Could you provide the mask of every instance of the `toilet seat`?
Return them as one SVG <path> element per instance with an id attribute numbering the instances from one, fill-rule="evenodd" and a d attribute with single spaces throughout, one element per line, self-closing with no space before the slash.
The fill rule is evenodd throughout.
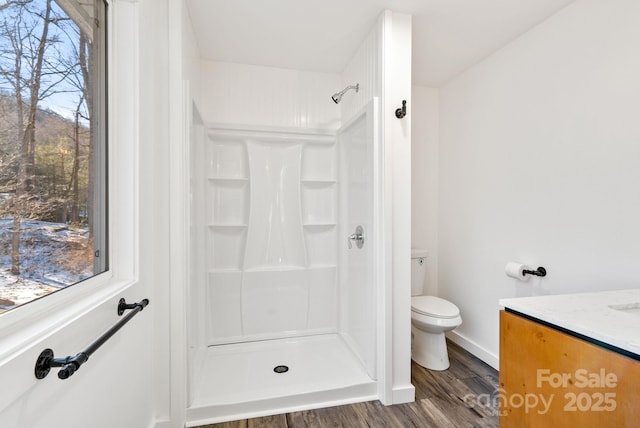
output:
<path id="1" fill-rule="evenodd" d="M 435 296 L 416 296 L 411 298 L 411 310 L 416 313 L 436 318 L 442 318 L 447 319 L 459 317 L 460 313 L 458 307 L 446 300 Z"/>

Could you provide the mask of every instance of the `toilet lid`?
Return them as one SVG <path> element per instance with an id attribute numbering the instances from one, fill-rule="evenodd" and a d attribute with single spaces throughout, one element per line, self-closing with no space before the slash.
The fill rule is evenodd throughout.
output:
<path id="1" fill-rule="evenodd" d="M 411 310 L 424 315 L 441 318 L 454 318 L 459 316 L 459 309 L 452 303 L 444 299 L 433 296 L 416 296 L 411 298 Z"/>

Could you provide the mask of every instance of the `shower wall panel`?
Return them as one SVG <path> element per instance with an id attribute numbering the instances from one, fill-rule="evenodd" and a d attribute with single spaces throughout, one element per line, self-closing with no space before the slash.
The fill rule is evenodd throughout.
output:
<path id="1" fill-rule="evenodd" d="M 342 75 L 343 81 L 343 86 L 357 82 L 360 84 L 358 96 L 345 97 L 340 104 L 341 116 L 341 124 L 346 124 L 359 114 L 368 104 L 372 99 L 381 97 L 382 58 L 380 47 L 382 42 L 382 25 L 379 17 L 379 22 L 373 26 L 369 33 L 347 65 Z"/>
<path id="2" fill-rule="evenodd" d="M 251 211 L 243 269 L 248 270 L 268 271 L 276 269 L 281 270 L 292 270 L 304 268 L 307 264 L 302 225 L 301 211 L 300 176 L 302 149 L 302 143 L 280 143 L 276 144 L 249 140 L 247 144 L 250 172 L 250 201 Z"/>
<path id="3" fill-rule="evenodd" d="M 205 159 L 200 160 L 206 164 L 205 188 L 206 224 L 207 295 L 208 344 L 219 344 L 332 332 L 337 331 L 337 166 L 336 137 L 316 134 L 294 134 L 240 130 L 210 130 Z"/>
<path id="4" fill-rule="evenodd" d="M 340 75 L 335 74 L 212 61 L 202 61 L 202 93 L 200 97 L 203 117 L 219 124 L 247 125 L 253 127 L 285 128 L 305 130 L 322 129 L 337 129 L 340 125 L 340 109 L 329 97 L 343 87 Z"/>
<path id="5" fill-rule="evenodd" d="M 376 227 L 376 204 L 374 192 L 376 177 L 375 165 L 377 140 L 373 135 L 377 125 L 377 102 L 375 98 L 359 115 L 341 129 L 338 137 L 340 166 L 340 213 L 339 232 L 340 236 L 348 236 L 354 232 L 359 225 L 363 228 L 364 241 L 361 249 L 353 243 L 349 246 L 345 241 L 340 247 L 339 301 L 340 305 L 340 333 L 361 361 L 372 379 L 377 379 L 376 358 L 377 298 L 380 278 L 376 274 L 376 256 L 379 249 L 380 232 Z"/>

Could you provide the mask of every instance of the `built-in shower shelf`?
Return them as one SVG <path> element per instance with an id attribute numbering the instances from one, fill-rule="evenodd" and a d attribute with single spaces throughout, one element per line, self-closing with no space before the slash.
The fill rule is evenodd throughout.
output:
<path id="1" fill-rule="evenodd" d="M 294 271 L 299 271 L 307 269 L 303 266 L 298 266 L 276 265 L 271 266 L 264 266 L 249 268 L 242 270 L 245 272 L 273 272 Z"/>
<path id="2" fill-rule="evenodd" d="M 331 228 L 336 226 L 336 223 L 334 222 L 329 222 L 325 223 L 305 223 L 303 226 L 306 228 Z"/>
<path id="3" fill-rule="evenodd" d="M 247 226 L 247 224 L 209 224 L 208 227 L 213 228 L 224 228 L 228 229 L 237 228 L 246 228 Z"/>
<path id="4" fill-rule="evenodd" d="M 226 273 L 226 274 L 230 273 L 239 274 L 243 273 L 241 269 L 233 268 L 216 268 L 214 269 L 209 269 L 208 272 L 210 274 Z"/>
<path id="5" fill-rule="evenodd" d="M 306 179 L 306 178 L 301 180 L 303 184 L 308 185 L 331 185 L 336 183 L 336 179 Z"/>
<path id="6" fill-rule="evenodd" d="M 208 180 L 215 182 L 247 182 L 249 178 L 245 177 L 209 177 Z"/>
<path id="7" fill-rule="evenodd" d="M 311 270 L 333 269 L 337 268 L 337 264 L 317 263 L 313 263 L 315 264 L 310 264 L 308 268 Z"/>

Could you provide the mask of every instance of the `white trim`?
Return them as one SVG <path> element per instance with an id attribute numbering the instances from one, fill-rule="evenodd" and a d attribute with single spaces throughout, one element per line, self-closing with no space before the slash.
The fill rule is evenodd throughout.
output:
<path id="1" fill-rule="evenodd" d="M 387 101 L 386 87 L 389 77 L 385 65 L 389 55 L 389 48 L 391 44 L 391 33 L 392 15 L 389 10 L 384 10 L 378 19 L 380 59 L 378 66 L 380 70 L 381 93 L 380 100 L 379 135 L 381 139 L 380 164 L 381 172 L 380 207 L 382 214 L 382 244 L 380 260 L 383 281 L 380 306 L 382 324 L 379 328 L 380 339 L 381 371 L 379 395 L 380 401 L 386 405 L 392 404 L 393 400 L 393 263 L 393 169 L 393 151 L 392 142 L 387 139 L 387 130 L 385 113 Z"/>
<path id="2" fill-rule="evenodd" d="M 327 133 L 316 130 L 295 130 L 281 127 L 277 128 L 258 127 L 244 126 L 240 128 L 236 128 L 224 125 L 218 124 L 217 127 L 210 125 L 205 128 L 207 136 L 227 136 L 245 138 L 258 138 L 262 140 L 269 140 L 301 142 L 314 144 L 334 144 L 336 140 L 336 132 Z"/>
<path id="3" fill-rule="evenodd" d="M 394 387 L 392 393 L 392 404 L 400 404 L 414 402 L 415 400 L 415 387 L 410 384 L 405 386 L 399 387 Z"/>
<path id="4" fill-rule="evenodd" d="M 385 10 L 384 15 L 382 62 L 382 117 L 385 159 L 385 198 L 384 207 L 388 257 L 387 298 L 385 305 L 390 321 L 387 349 L 391 361 L 388 378 L 392 384 L 387 388 L 384 404 L 393 402 L 393 388 L 411 383 L 410 359 L 410 284 L 411 190 L 410 161 L 411 133 L 411 114 L 399 121 L 393 113 L 403 98 L 410 104 L 411 16 Z"/>
<path id="5" fill-rule="evenodd" d="M 479 345 L 475 342 L 460 334 L 454 330 L 446 333 L 446 337 L 481 360 L 495 369 L 499 371 L 499 357 L 485 348 Z"/>
<path id="6" fill-rule="evenodd" d="M 114 2 L 108 11 L 108 21 L 111 25 L 108 44 L 109 114 L 108 134 L 109 142 L 108 159 L 109 169 L 109 217 L 109 259 L 110 269 L 115 279 L 138 279 L 139 273 L 139 139 L 140 104 L 139 95 L 139 71 L 138 4 Z M 124 65 L 116 68 L 117 63 Z"/>
<path id="7" fill-rule="evenodd" d="M 234 124 L 214 122 L 207 122 L 203 124 L 207 130 L 228 131 L 244 131 L 266 133 L 277 133 L 291 135 L 307 135 L 330 136 L 335 136 L 339 130 L 325 129 L 305 128 L 278 126 L 274 126 L 258 125 L 258 126 L 242 124 Z"/>
<path id="8" fill-rule="evenodd" d="M 175 142 L 170 145 L 169 152 L 172 166 L 169 170 L 170 220 L 170 249 L 171 271 L 170 307 L 171 365 L 170 381 L 171 389 L 171 420 L 173 424 L 182 423 L 186 419 L 188 376 L 188 372 L 187 287 L 189 280 L 188 269 L 189 233 L 188 214 L 189 204 L 187 188 L 188 155 L 187 146 L 189 139 L 189 119 L 184 117 L 191 113 L 191 102 L 188 82 L 179 80 L 182 85 L 179 95 L 175 84 L 170 84 L 170 98 L 181 96 L 182 103 L 170 102 L 177 107 L 169 113 L 171 117 L 181 117 L 170 122 L 170 140 Z"/>
<path id="9" fill-rule="evenodd" d="M 177 428 L 185 426 L 188 395 L 187 391 L 189 374 L 188 365 L 187 296 L 187 289 L 189 282 L 188 265 L 189 235 L 190 237 L 188 211 L 190 205 L 188 187 L 188 149 L 192 107 L 192 103 L 189 82 L 182 79 L 182 64 L 183 60 L 182 49 L 182 2 L 172 1 L 168 3 L 168 35 L 168 89 L 169 107 L 168 111 L 169 147 L 169 214 L 170 228 L 169 232 L 170 248 L 170 297 L 169 301 L 170 327 L 170 374 L 170 426 Z"/>
<path id="10" fill-rule="evenodd" d="M 90 37 L 93 37 L 93 17 L 88 14 L 84 8 L 80 5 L 78 1 L 70 0 L 56 0 L 56 4 L 79 26 L 84 33 Z"/>

